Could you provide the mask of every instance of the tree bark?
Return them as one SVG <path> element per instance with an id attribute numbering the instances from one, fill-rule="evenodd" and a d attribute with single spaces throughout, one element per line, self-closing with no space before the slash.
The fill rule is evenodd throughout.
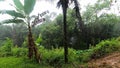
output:
<path id="1" fill-rule="evenodd" d="M 36 46 L 33 38 L 32 35 L 30 23 L 28 23 L 28 31 L 29 29 L 28 36 L 28 47 L 29 51 L 28 56 L 30 59 L 35 58 L 38 63 L 40 63 L 40 55 L 38 54 L 38 50 Z"/>
<path id="2" fill-rule="evenodd" d="M 63 27 L 64 37 L 64 55 L 65 63 L 68 63 L 68 43 L 67 40 L 68 42 L 67 37 L 67 21 L 66 23 L 67 16 L 66 18 L 67 11 L 67 7 L 65 6 L 63 6 L 63 25 L 64 23 Z"/>

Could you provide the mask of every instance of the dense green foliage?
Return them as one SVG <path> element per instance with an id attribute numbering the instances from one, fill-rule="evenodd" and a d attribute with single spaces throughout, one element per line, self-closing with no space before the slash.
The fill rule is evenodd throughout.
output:
<path id="1" fill-rule="evenodd" d="M 6 41 L 3 42 L 5 42 L 4 45 L 3 44 L 0 48 L 0 55 L 2 62 L 7 63 L 5 64 L 0 63 L 1 65 L 0 67 L 3 67 L 1 66 L 10 68 L 13 67 L 13 68 L 16 67 L 18 64 L 18 67 L 24 67 L 22 68 L 27 67 L 35 68 L 40 66 L 41 68 L 41 65 L 42 64 L 47 65 L 46 67 L 48 67 L 49 64 L 51 66 L 58 67 L 59 65 L 59 67 L 63 66 L 64 62 L 64 57 L 63 59 L 64 55 L 64 49 L 62 48 L 55 49 L 53 48 L 52 50 L 44 48 L 43 46 L 37 46 L 41 55 L 42 58 L 41 63 L 41 64 L 36 64 L 38 63 L 34 61 L 36 60 L 33 58 L 32 60 L 28 61 L 30 59 L 24 57 L 27 57 L 28 49 L 25 47 L 21 47 L 13 46 L 13 43 L 11 39 L 7 38 Z M 77 60 L 76 50 L 75 50 L 71 48 L 69 48 L 68 59 L 69 57 L 69 62 L 72 63 L 72 62 Z M 10 62 L 12 62 L 11 64 L 7 64 Z M 7 58 L 4 58 L 5 57 Z M 23 58 L 20 58 L 21 57 Z M 14 63 L 15 62 L 17 63 Z"/>
<path id="2" fill-rule="evenodd" d="M 13 45 L 13 41 L 11 39 L 7 38 L 6 37 L 6 42 L 5 40 L 3 44 L 0 48 L 0 57 L 14 56 L 18 57 L 22 56 L 26 56 L 27 54 L 27 49 L 25 48 L 21 48 L 17 46 L 15 46 Z"/>
<path id="3" fill-rule="evenodd" d="M 95 5 L 89 5 L 86 7 L 86 11 L 84 11 L 82 16 L 84 23 L 84 31 L 82 32 L 81 33 L 78 27 L 78 21 L 76 19 L 75 12 L 70 9 L 68 9 L 67 20 L 67 30 L 68 34 L 67 35 L 69 46 L 75 49 L 88 49 L 91 45 L 94 46 L 102 40 L 109 39 L 114 37 L 118 37 L 120 35 L 119 22 L 120 21 L 119 19 L 120 17 L 116 15 L 112 14 L 102 13 L 104 14 L 98 14 L 105 8 L 109 8 L 108 5 L 104 5 L 102 4 L 98 1 Z M 50 20 L 50 17 L 52 17 L 48 15 L 44 18 L 46 18 L 46 21 L 42 23 L 43 24 L 37 26 L 32 29 L 32 31 L 34 35 L 35 41 L 41 34 L 41 37 L 42 41 L 37 45 L 42 45 L 46 48 L 50 48 L 49 49 L 53 47 L 55 48 L 63 46 L 63 31 L 62 16 L 60 13 L 54 20 Z M 13 39 L 14 45 L 18 45 L 20 48 L 24 42 L 25 39 L 27 35 L 27 27 L 23 24 L 15 24 L 11 26 L 1 25 L 0 24 L 1 29 L 0 30 L 1 31 L 0 38 L 1 45 L 4 40 L 5 40 L 5 37 L 8 37 Z M 104 4 L 107 4 L 108 0 L 107 2 Z M 102 7 L 99 6 L 103 5 Z M 96 7 L 96 4 L 98 6 Z M 98 8 L 99 9 L 95 9 L 97 8 Z M 52 15 L 51 13 L 50 15 Z"/>
<path id="4" fill-rule="evenodd" d="M 107 40 L 102 41 L 94 47 L 92 46 L 90 49 L 86 50 L 81 50 L 77 51 L 77 54 L 81 55 L 79 57 L 79 59 L 82 63 L 83 62 L 90 61 L 88 60 L 100 58 L 108 54 L 115 52 L 119 52 L 120 50 L 120 41 L 118 37 L 117 39 L 113 39 Z"/>
<path id="5" fill-rule="evenodd" d="M 73 13 L 70 9 L 68 12 L 68 29 L 67 27 L 68 33 L 68 39 L 69 47 L 72 47 L 76 49 L 88 49 L 90 45 L 94 46 L 102 40 L 109 39 L 114 37 L 118 37 L 120 35 L 119 30 L 117 26 L 118 26 L 119 22 L 120 21 L 118 16 L 111 14 L 113 15 L 109 14 L 103 14 L 94 21 L 96 22 L 92 21 L 94 22 L 88 22 L 85 24 L 85 28 L 83 33 L 80 33 L 78 28 L 77 27 L 77 22 L 75 21 L 74 12 Z M 56 21 L 45 22 L 36 28 L 35 29 L 40 31 L 41 37 L 44 41 L 41 42 L 41 44 L 45 46 L 47 48 L 51 48 L 52 46 L 55 47 L 59 47 L 63 45 L 63 35 L 62 31 L 63 27 L 62 29 L 63 26 L 61 22 L 62 22 L 62 16 L 60 15 L 54 20 Z"/>
<path id="6" fill-rule="evenodd" d="M 6 41 L 5 40 L 3 44 L 0 48 L 0 56 L 10 56 L 11 54 L 13 44 L 11 39 L 7 38 Z"/>
<path id="7" fill-rule="evenodd" d="M 23 4 L 18 0 L 13 0 L 15 5 L 16 10 L 6 10 L 6 12 L 5 13 L 15 17 L 12 18 L 14 19 L 10 19 L 0 22 L 0 63 L 0 68 L 47 68 L 80 68 L 80 66 L 78 65 L 88 62 L 93 59 L 97 59 L 105 56 L 111 53 L 118 52 L 120 52 L 120 24 L 120 16 L 118 15 L 105 13 L 101 13 L 102 11 L 107 9 L 109 12 L 110 8 L 110 2 L 109 0 L 105 0 L 103 1 L 99 0 L 93 5 L 89 5 L 85 8 L 87 9 L 81 13 L 83 22 L 83 27 L 80 27 L 80 20 L 76 16 L 76 14 L 74 10 L 68 9 L 67 14 L 67 20 L 66 18 L 67 24 L 67 43 L 69 47 L 68 50 L 68 64 L 64 64 L 64 47 L 63 49 L 64 43 L 64 34 L 63 27 L 64 27 L 62 18 L 63 18 L 62 14 L 57 15 L 55 18 L 51 20 L 53 14 L 54 17 L 54 12 L 49 15 L 43 16 L 45 17 L 45 21 L 41 24 L 37 25 L 33 27 L 32 26 L 31 21 L 32 23 L 32 18 L 30 18 L 30 14 L 32 11 L 36 0 L 31 0 L 33 1 L 28 0 L 24 0 L 24 7 Z M 32 59 L 28 59 L 28 53 L 32 50 L 33 50 L 35 55 L 30 58 Z M 40 60 L 40 61 L 39 65 L 35 60 L 37 60 L 33 57 L 38 56 Z M 5 23 L 13 23 L 15 24 L 7 25 L 1 25 L 1 24 Z M 33 38 L 31 37 L 29 35 L 29 40 L 27 35 L 28 33 L 29 31 L 32 37 L 33 33 Z M 27 45 L 29 44 L 34 44 L 36 45 L 32 46 Z M 33 15 L 33 16 L 35 20 L 37 16 Z M 37 52 L 38 50 L 38 54 L 36 56 L 35 52 Z M 33 42 L 33 43 L 30 42 L 32 38 Z M 2 10 L 0 10 L 0 13 L 2 13 Z M 32 27 L 30 28 L 28 30 L 28 27 Z M 62 0 L 59 1 L 62 2 Z M 25 25 L 27 24 L 28 26 Z M 37 48 L 32 48 L 35 47 Z"/>
<path id="8" fill-rule="evenodd" d="M 54 48 L 51 50 L 45 49 L 44 47 L 40 47 L 39 49 L 42 55 L 42 59 L 45 63 L 49 63 L 51 65 L 60 65 L 64 63 L 64 49 L 62 48 L 58 48 L 54 49 Z M 69 62 L 77 61 L 77 59 L 76 50 L 69 48 L 68 52 L 69 50 L 68 56 Z"/>
<path id="9" fill-rule="evenodd" d="M 11 44 L 12 43 L 11 40 L 8 38 L 7 39 L 5 42 L 7 43 L 0 47 L 0 56 L 1 58 L 0 58 L 2 60 L 2 62 L 0 62 L 0 64 L 2 64 L 1 66 L 5 67 L 5 66 L 7 67 L 6 64 L 8 64 L 9 67 L 15 67 L 16 65 L 19 65 L 20 68 L 22 66 L 24 68 L 24 67 L 32 67 L 32 68 L 35 67 L 35 68 L 40 66 L 41 67 L 41 64 L 43 64 L 43 67 L 44 65 L 49 65 L 46 67 L 51 66 L 51 67 L 61 67 L 64 68 L 64 58 L 63 58 L 64 57 L 64 49 L 63 48 L 52 48 L 52 49 L 47 49 L 42 46 L 37 46 L 41 55 L 42 58 L 42 60 L 41 60 L 41 64 L 38 64 L 34 61 L 34 59 L 33 60 L 30 60 L 28 61 L 28 59 L 24 57 L 27 57 L 27 48 L 26 47 L 16 47 L 16 46 L 13 46 L 13 44 Z M 117 38 L 110 39 L 102 41 L 98 44 L 96 46 L 92 46 L 89 49 L 86 50 L 75 50 L 75 49 L 69 48 L 69 50 L 68 51 L 70 52 L 68 53 L 68 58 L 69 58 L 69 64 L 68 64 L 68 67 L 69 67 L 69 64 L 70 64 L 71 67 L 73 67 L 74 66 L 74 63 L 77 66 L 78 65 L 78 62 L 80 64 L 81 63 L 87 62 L 90 61 L 91 59 L 97 59 L 97 58 L 100 58 L 111 53 L 113 53 L 113 52 L 119 52 L 120 51 L 120 37 Z M 2 62 L 5 62 L 6 64 L 2 64 Z M 12 62 L 11 64 L 8 64 L 9 62 Z M 15 61 L 16 63 L 13 62 L 12 61 Z M 5 59 L 4 57 L 6 57 Z M 14 58 L 14 60 L 12 60 Z M 8 45 L 10 45 L 8 46 Z M 3 49 L 3 48 L 5 48 Z M 20 58 L 20 57 L 22 57 Z M 77 62 L 75 63 L 75 62 Z M 34 64 L 36 64 L 34 65 Z M 37 65 L 35 66 L 35 65 Z M 9 56 L 9 57 L 8 57 Z M 34 62 L 34 63 L 33 62 Z M 66 65 L 65 65 L 66 66 Z M 67 67 L 66 68 L 67 68 Z"/>

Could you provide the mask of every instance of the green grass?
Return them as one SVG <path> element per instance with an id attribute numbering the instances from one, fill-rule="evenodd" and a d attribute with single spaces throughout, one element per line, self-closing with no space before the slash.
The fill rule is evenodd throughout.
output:
<path id="1" fill-rule="evenodd" d="M 26 60 L 23 58 L 9 57 L 1 57 L 0 60 L 0 68 L 53 68 L 51 67 L 46 65 L 38 64 L 34 62 L 29 61 L 28 59 Z"/>
<path id="2" fill-rule="evenodd" d="M 79 68 L 79 63 L 75 63 L 74 61 L 74 63 L 64 64 L 61 66 L 59 66 L 55 67 L 57 66 L 53 67 L 48 64 L 39 64 L 28 59 L 21 57 L 20 58 L 16 57 L 0 57 L 0 68 L 75 68 L 73 67 Z"/>

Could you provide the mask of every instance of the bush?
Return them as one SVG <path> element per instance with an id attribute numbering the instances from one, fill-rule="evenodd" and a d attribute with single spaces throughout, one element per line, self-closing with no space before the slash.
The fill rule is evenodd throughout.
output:
<path id="1" fill-rule="evenodd" d="M 11 39 L 7 38 L 6 39 L 3 44 L 0 48 L 0 55 L 1 57 L 6 56 L 10 56 L 11 54 L 11 48 L 13 47 L 13 43 Z"/>
<path id="2" fill-rule="evenodd" d="M 107 40 L 103 41 L 96 45 L 97 46 L 93 48 L 93 55 L 92 53 L 91 58 L 98 58 L 110 53 L 117 51 L 120 51 L 120 46 L 119 41 L 118 41 L 114 39 L 110 40 Z"/>
<path id="3" fill-rule="evenodd" d="M 16 56 L 16 57 L 20 56 L 24 56 L 27 55 L 27 49 L 26 48 L 22 48 L 21 46 L 21 48 L 15 47 L 13 46 L 13 42 L 10 38 L 6 38 L 6 39 L 3 44 L 0 48 L 0 57 L 12 56 Z"/>
<path id="4" fill-rule="evenodd" d="M 89 60 L 99 58 L 104 56 L 108 54 L 113 52 L 120 51 L 120 45 L 119 38 L 115 39 L 107 40 L 102 41 L 94 47 L 91 48 L 87 50 L 79 50 L 77 51 L 77 55 L 79 55 L 79 61 L 82 62 L 88 62 Z"/>
<path id="5" fill-rule="evenodd" d="M 63 64 L 64 62 L 64 49 L 62 48 L 58 48 L 49 50 L 44 48 L 44 47 L 41 46 L 39 49 L 40 54 L 41 52 L 42 57 L 42 61 L 44 61 L 44 62 L 49 64 L 53 66 L 58 66 L 59 64 L 59 66 Z M 69 62 L 72 62 L 77 60 L 76 50 L 69 48 L 68 56 Z"/>
<path id="6" fill-rule="evenodd" d="M 51 65 L 57 64 L 62 61 L 60 60 L 63 60 L 63 49 L 54 49 L 50 50 L 46 49 L 42 46 L 40 46 L 39 51 L 42 56 L 42 61 L 44 61 L 44 63 L 47 63 Z"/>
<path id="7" fill-rule="evenodd" d="M 120 41 L 120 37 L 119 36 L 116 40 L 116 41 Z"/>
<path id="8" fill-rule="evenodd" d="M 26 56 L 28 52 L 27 48 L 14 47 L 13 49 L 12 47 L 12 55 L 17 57 Z"/>
<path id="9" fill-rule="evenodd" d="M 79 62 L 82 62 L 80 63 L 84 62 L 88 62 L 91 58 L 90 57 L 92 53 L 92 49 L 87 49 L 89 50 L 78 50 L 77 53 L 78 57 L 79 56 L 78 58 Z"/>

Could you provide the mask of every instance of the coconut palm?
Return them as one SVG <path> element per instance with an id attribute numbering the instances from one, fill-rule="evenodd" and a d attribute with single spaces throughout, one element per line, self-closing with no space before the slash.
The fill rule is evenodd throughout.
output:
<path id="1" fill-rule="evenodd" d="M 65 62 L 66 64 L 68 61 L 68 56 L 67 58 L 68 54 L 68 50 L 67 37 L 67 31 L 66 27 L 67 29 L 66 17 L 68 5 L 69 1 L 67 0 L 59 0 L 58 4 L 57 5 L 58 7 L 62 6 L 63 14 L 63 23 L 64 27 L 63 25 L 64 38 L 64 54 L 65 58 L 64 56 Z"/>
<path id="2" fill-rule="evenodd" d="M 77 0 L 59 0 L 57 4 L 58 7 L 62 6 L 63 14 L 63 23 L 64 27 L 63 25 L 64 30 L 63 28 L 64 36 L 64 52 L 65 58 L 64 56 L 65 62 L 66 64 L 68 61 L 68 44 L 67 40 L 68 42 L 67 37 L 67 25 L 66 18 L 67 20 L 66 14 L 67 16 L 67 11 L 70 1 L 72 4 L 73 2 L 75 7 L 74 7 L 76 14 L 77 19 L 78 17 L 79 23 L 79 27 L 81 30 L 82 31 L 83 22 L 80 14 L 79 8 L 79 4 Z"/>
<path id="3" fill-rule="evenodd" d="M 14 4 L 15 5 L 10 5 L 15 7 L 15 10 L 0 10 L 0 13 L 7 14 L 11 15 L 13 18 L 12 19 L 8 19 L 1 22 L 2 24 L 7 23 L 17 23 L 15 24 L 19 23 L 23 23 L 27 25 L 28 29 L 28 56 L 30 59 L 34 57 L 38 62 L 40 59 L 37 49 L 32 36 L 31 27 L 31 19 L 30 14 L 33 10 L 36 2 L 36 0 L 24 0 L 24 5 L 22 4 L 20 0 L 13 0 Z"/>

